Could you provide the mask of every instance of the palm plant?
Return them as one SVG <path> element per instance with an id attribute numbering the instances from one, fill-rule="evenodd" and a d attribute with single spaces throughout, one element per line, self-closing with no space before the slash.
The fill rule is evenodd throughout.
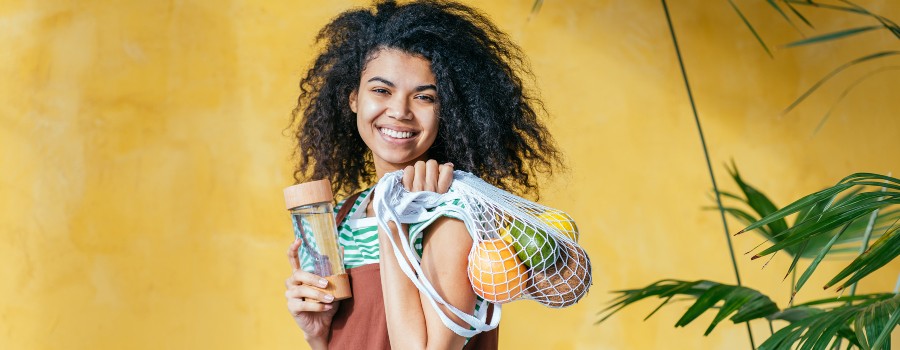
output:
<path id="1" fill-rule="evenodd" d="M 806 196 L 779 209 L 761 192 L 743 180 L 734 165 L 728 170 L 741 191 L 741 195 L 720 191 L 716 182 L 698 113 L 666 2 L 662 0 L 667 20 L 714 190 L 716 207 L 720 212 L 737 281 L 736 285 L 704 280 L 688 281 L 665 279 L 643 288 L 616 291 L 619 295 L 601 313 L 600 323 L 626 307 L 641 300 L 654 297 L 664 300 L 648 317 L 674 300 L 695 300 L 676 324 L 677 328 L 695 321 L 698 316 L 712 309 L 719 310 L 704 334 L 709 334 L 725 317 L 736 323 L 746 323 L 751 345 L 755 349 L 749 322 L 759 319 L 776 320 L 788 321 L 789 325 L 773 333 L 759 348 L 764 349 L 798 348 L 811 349 L 839 348 L 842 341 L 847 341 L 847 348 L 874 349 L 890 349 L 890 334 L 900 321 L 900 297 L 896 292 L 855 295 L 855 286 L 857 282 L 895 259 L 900 253 L 900 235 L 897 224 L 900 213 L 900 180 L 889 176 L 867 173 L 851 174 L 833 186 Z M 741 285 L 730 235 L 725 219 L 726 213 L 749 225 L 738 233 L 758 231 L 772 244 L 752 255 L 754 259 L 781 252 L 793 257 L 785 277 L 792 274 L 791 303 L 782 310 L 769 297 L 758 291 Z M 873 19 L 873 24 L 810 37 L 789 43 L 784 47 L 796 47 L 842 39 L 874 30 L 887 30 L 900 40 L 900 25 L 847 0 L 837 0 L 831 3 L 811 0 L 765 0 L 767 4 L 800 33 L 797 19 L 810 29 L 814 26 L 799 9 L 805 7 L 865 16 Z M 794 297 L 825 257 L 858 252 L 858 256 L 826 283 L 825 288 L 850 289 L 850 296 L 829 298 L 793 305 Z M 900 50 L 887 50 L 866 54 L 834 69 L 798 97 L 783 113 L 788 113 L 828 81 L 848 68 L 886 57 L 900 55 Z M 862 81 L 876 74 L 899 67 L 882 67 L 871 71 L 846 88 L 815 128 L 817 132 L 826 121 L 837 103 Z M 769 56 L 774 57 L 771 50 L 733 0 L 727 0 Z M 800 259 L 811 260 L 798 280 L 794 273 Z M 750 210 L 721 204 L 723 198 L 747 205 Z M 540 10 L 543 1 L 535 0 L 532 10 L 532 16 Z M 787 218 L 795 213 L 797 218 L 789 226 Z"/>
<path id="2" fill-rule="evenodd" d="M 788 273 L 794 270 L 800 258 L 812 260 L 793 288 L 793 294 L 800 290 L 821 261 L 828 255 L 844 254 L 864 248 L 864 252 L 854 259 L 825 285 L 825 289 L 836 286 L 838 290 L 851 286 L 896 258 L 900 253 L 900 179 L 876 174 L 860 173 L 848 176 L 833 186 L 803 197 L 779 209 L 761 192 L 741 178 L 734 164 L 729 171 L 744 196 L 720 191 L 724 197 L 746 204 L 755 214 L 735 206 L 722 207 L 726 212 L 749 225 L 739 233 L 757 230 L 771 242 L 770 246 L 757 252 L 754 259 L 782 251 L 793 257 Z M 752 288 L 703 280 L 695 281 L 661 280 L 643 288 L 617 291 L 619 295 L 601 313 L 600 323 L 627 306 L 647 298 L 655 297 L 664 300 L 648 317 L 677 297 L 696 300 L 676 323 L 676 327 L 685 326 L 710 309 L 719 309 L 704 335 L 709 333 L 728 316 L 733 323 L 743 323 L 758 319 L 789 321 L 789 325 L 772 334 L 758 349 L 778 349 L 794 346 L 803 349 L 823 349 L 841 339 L 847 341 L 848 346 L 863 349 L 890 349 L 890 333 L 900 321 L 900 296 L 895 293 L 880 293 L 828 298 L 795 305 L 781 309 L 766 295 Z M 797 214 L 794 225 L 787 225 L 786 217 Z M 868 238 L 875 238 L 871 245 Z"/>
<path id="3" fill-rule="evenodd" d="M 839 0 L 828 2 L 816 0 L 765 0 L 766 3 L 797 31 L 801 32 L 800 27 L 814 28 L 813 23 L 802 13 L 801 8 L 836 12 L 850 15 L 867 17 L 873 24 L 858 27 L 854 27 L 801 39 L 785 44 L 785 48 L 797 47 L 839 40 L 865 33 L 881 30 L 887 31 L 900 41 L 900 25 L 881 15 L 872 12 L 848 0 Z M 785 109 L 783 113 L 788 114 L 827 82 L 841 73 L 852 67 L 888 57 L 900 55 L 900 50 L 884 50 L 876 52 L 870 52 L 843 64 L 834 69 L 810 87 Z M 862 82 L 874 76 L 887 71 L 900 69 L 900 65 L 873 68 L 866 74 L 847 86 L 820 120 L 813 133 L 821 129 L 830 116 L 837 104 Z M 754 27 L 733 0 L 728 0 L 730 5 L 761 46 L 769 56 L 773 57 L 772 51 Z M 796 19 L 803 23 L 799 26 Z"/>

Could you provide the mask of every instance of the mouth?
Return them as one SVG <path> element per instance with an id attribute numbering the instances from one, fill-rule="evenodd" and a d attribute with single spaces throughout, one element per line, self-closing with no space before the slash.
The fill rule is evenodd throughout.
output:
<path id="1" fill-rule="evenodd" d="M 418 134 L 417 132 L 407 131 L 401 131 L 392 129 L 385 127 L 379 127 L 378 129 L 381 134 L 389 137 L 395 139 L 408 139 L 412 138 Z"/>

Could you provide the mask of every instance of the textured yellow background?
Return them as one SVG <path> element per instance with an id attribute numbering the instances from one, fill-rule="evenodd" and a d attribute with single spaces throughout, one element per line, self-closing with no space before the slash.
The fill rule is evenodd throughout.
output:
<path id="1" fill-rule="evenodd" d="M 0 349 L 304 349 L 302 337 L 285 310 L 282 283 L 289 269 L 283 254 L 292 237 L 280 188 L 291 183 L 290 138 L 283 135 L 297 92 L 296 83 L 312 57 L 315 31 L 341 10 L 363 3 L 346 1 L 9 1 L 0 3 L 0 281 Z M 612 290 L 639 287 L 662 278 L 734 280 L 718 215 L 700 208 L 711 204 L 709 178 L 659 1 L 547 1 L 539 14 L 528 21 L 532 0 L 477 2 L 488 14 L 522 46 L 532 62 L 542 94 L 553 117 L 550 125 L 571 165 L 571 172 L 545 184 L 545 204 L 569 210 L 582 230 L 582 240 L 593 261 L 595 286 L 579 305 L 558 311 L 519 301 L 504 308 L 501 346 L 510 349 L 748 349 L 745 327 L 724 322 L 710 337 L 701 336 L 711 315 L 681 330 L 672 327 L 687 304 L 670 306 L 645 322 L 640 321 L 657 303 L 647 302 L 625 311 L 600 326 L 592 325 Z M 830 69 L 863 54 L 898 48 L 898 41 L 884 30 L 809 48 L 784 49 L 777 46 L 802 37 L 762 1 L 736 1 L 775 50 L 775 60 L 767 57 L 726 1 L 672 1 L 671 6 L 719 182 L 727 189 L 734 189 L 722 165 L 733 158 L 748 179 L 781 205 L 857 171 L 900 173 L 897 69 L 866 79 L 842 101 L 819 133 L 812 130 L 844 89 L 871 70 L 900 63 L 895 57 L 850 69 L 791 114 L 779 115 L 783 108 Z M 787 283 L 780 280 L 789 261 L 781 255 L 765 269 L 745 256 L 739 262 L 744 283 L 771 294 L 781 307 L 787 303 Z M 820 33 L 871 24 L 862 17 L 804 9 Z M 861 283 L 860 292 L 892 290 L 899 268 L 896 262 Z M 834 295 L 817 288 L 843 265 L 826 263 L 798 298 Z M 871 10 L 900 21 L 900 3 L 885 0 L 862 2 Z M 734 240 L 741 253 L 759 243 L 760 237 L 750 233 Z M 765 322 L 753 322 L 758 345 L 769 332 Z"/>

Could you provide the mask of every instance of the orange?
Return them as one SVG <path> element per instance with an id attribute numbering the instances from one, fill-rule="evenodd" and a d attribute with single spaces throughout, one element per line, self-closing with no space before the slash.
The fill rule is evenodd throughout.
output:
<path id="1" fill-rule="evenodd" d="M 527 267 L 520 261 L 511 245 L 502 239 L 493 239 L 479 242 L 470 253 L 468 271 L 475 293 L 488 301 L 500 303 L 511 301 L 522 294 L 528 274 Z"/>

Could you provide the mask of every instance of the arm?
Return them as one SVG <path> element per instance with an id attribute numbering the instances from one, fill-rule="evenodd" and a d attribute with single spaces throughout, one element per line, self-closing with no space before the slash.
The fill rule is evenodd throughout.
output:
<path id="1" fill-rule="evenodd" d="M 445 326 L 431 304 L 401 270 L 385 232 L 379 229 L 381 273 L 389 337 L 393 348 L 432 349 L 460 349 L 465 343 L 465 338 L 457 335 Z M 476 298 L 467 275 L 467 257 L 472 245 L 472 240 L 462 221 L 442 217 L 433 223 L 424 231 L 422 262 L 422 271 L 448 303 L 467 313 L 473 313 Z M 429 191 L 446 194 L 452 181 L 453 164 L 438 165 L 433 159 L 427 162 L 419 162 L 405 169 L 403 183 L 409 191 Z M 462 321 L 445 310 L 454 322 L 463 325 Z M 394 240 L 398 240 L 396 227 L 391 223 Z"/>
<path id="2" fill-rule="evenodd" d="M 380 231 L 380 242 L 385 249 L 381 250 L 381 271 L 388 330 L 392 348 L 433 349 L 461 349 L 466 339 L 456 334 L 445 326 L 432 306 L 401 270 L 385 233 Z M 448 303 L 461 310 L 471 314 L 474 310 L 476 298 L 469 281 L 467 273 L 467 258 L 472 242 L 464 224 L 458 220 L 447 218 L 442 218 L 437 220 L 426 229 L 423 244 L 422 269 L 426 276 L 432 283 L 435 289 Z M 463 325 L 462 321 L 443 308 L 446 313 L 458 324 Z"/>
<path id="3" fill-rule="evenodd" d="M 302 239 L 297 239 L 288 250 L 287 255 L 293 271 L 291 275 L 285 282 L 286 289 L 285 296 L 287 300 L 287 307 L 293 318 L 304 334 L 305 339 L 312 349 L 327 349 L 331 322 L 340 302 L 332 302 L 334 297 L 310 286 L 326 287 L 327 281 L 319 276 L 301 270 L 297 250 L 302 243 Z"/>

